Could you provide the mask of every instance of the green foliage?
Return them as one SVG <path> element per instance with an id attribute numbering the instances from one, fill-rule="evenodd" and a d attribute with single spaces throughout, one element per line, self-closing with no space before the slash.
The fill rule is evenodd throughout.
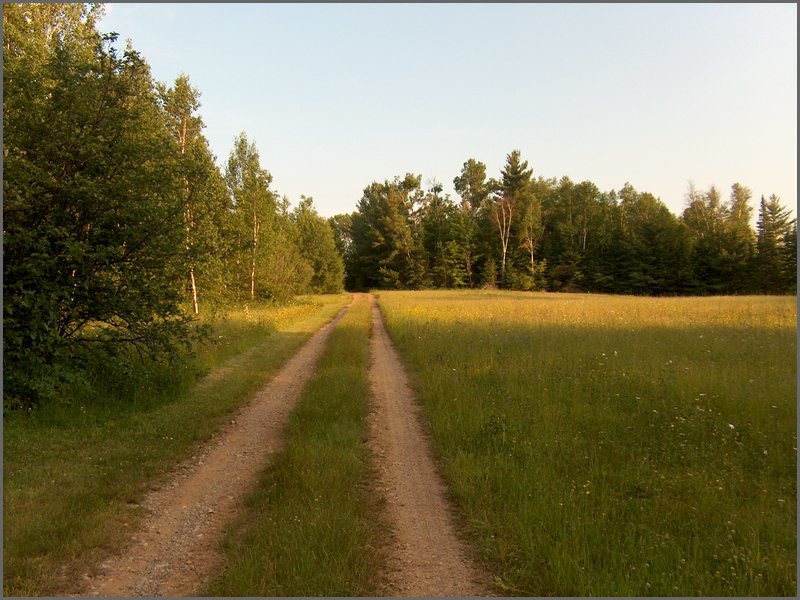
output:
<path id="1" fill-rule="evenodd" d="M 359 288 L 410 289 L 428 286 L 448 288 L 494 286 L 519 290 L 584 291 L 649 295 L 791 293 L 796 289 L 796 244 L 794 222 L 776 197 L 771 208 L 762 210 L 759 245 L 750 224 L 752 213 L 750 189 L 733 183 L 729 201 L 724 201 L 714 187 L 703 193 L 690 187 L 687 208 L 679 219 L 659 199 L 626 183 L 620 191 L 601 192 L 592 181 L 575 183 L 566 176 L 558 180 L 535 177 L 518 150 L 509 153 L 498 180 L 486 179 L 486 165 L 470 158 L 453 184 L 461 198 L 459 211 L 437 183 L 424 196 L 417 184 L 410 195 L 398 180 L 368 187 L 355 213 L 341 216 L 340 245 L 346 257 L 348 287 Z"/>
<path id="2" fill-rule="evenodd" d="M 224 181 L 215 163 L 207 141 L 201 132 L 204 126 L 201 118 L 195 113 L 199 107 L 199 91 L 191 87 L 188 76 L 182 75 L 177 78 L 173 87 L 166 90 L 160 85 L 159 94 L 170 132 L 179 146 L 185 208 L 183 212 L 186 259 L 178 288 L 186 302 L 192 305 L 192 313 L 199 314 L 201 305 L 208 303 L 212 305 L 217 304 L 224 298 L 223 273 L 233 256 L 231 245 L 225 239 L 232 236 L 231 225 L 231 202 L 226 190 Z"/>
<path id="3" fill-rule="evenodd" d="M 688 205 L 682 216 L 682 222 L 691 230 L 694 249 L 692 257 L 695 285 L 701 292 L 722 293 L 742 293 L 749 289 L 749 272 L 753 256 L 753 234 L 749 224 L 752 211 L 748 204 L 751 195 L 749 190 L 739 184 L 733 184 L 729 203 L 723 202 L 719 193 L 713 186 L 704 194 L 691 187 L 688 194 Z"/>
<path id="4" fill-rule="evenodd" d="M 624 292 L 640 295 L 666 295 L 685 292 L 689 284 L 691 245 L 689 229 L 670 213 L 666 206 L 650 194 L 637 192 L 629 183 L 619 193 L 619 201 L 614 224 L 617 243 L 610 246 L 609 250 L 611 257 L 609 264 L 612 281 L 608 282 L 605 291 Z"/>
<path id="5" fill-rule="evenodd" d="M 754 272 L 756 289 L 764 293 L 780 293 L 789 290 L 796 290 L 796 263 L 797 243 L 796 219 L 790 219 L 787 209 L 781 205 L 779 198 L 773 195 L 767 199 L 761 198 L 757 227 L 757 253 Z"/>
<path id="6" fill-rule="evenodd" d="M 254 143 L 249 142 L 246 133 L 242 132 L 235 140 L 233 149 L 229 157 L 225 173 L 225 180 L 232 199 L 233 209 L 232 219 L 234 232 L 235 266 L 231 271 L 231 277 L 228 284 L 234 291 L 237 301 L 255 300 L 257 293 L 257 271 L 263 272 L 263 245 L 268 236 L 265 233 L 274 227 L 277 214 L 277 196 L 268 188 L 273 178 L 260 164 L 260 157 Z M 260 295 L 265 295 L 266 291 L 259 286 Z"/>
<path id="7" fill-rule="evenodd" d="M 408 173 L 402 181 L 398 176 L 392 182 L 386 181 L 382 184 L 375 182 L 365 189 L 357 209 L 352 218 L 351 232 L 354 254 L 352 283 L 358 289 L 379 288 L 392 289 L 421 287 L 425 282 L 425 271 L 424 254 L 415 217 L 415 205 L 421 201 L 420 177 Z"/>
<path id="8" fill-rule="evenodd" d="M 461 196 L 461 207 L 464 212 L 473 215 L 483 207 L 489 198 L 490 190 L 487 185 L 486 178 L 486 167 L 484 163 L 475 160 L 471 158 L 467 160 L 464 164 L 460 175 L 455 178 L 453 182 L 455 190 Z"/>
<path id="9" fill-rule="evenodd" d="M 501 172 L 502 179 L 489 185 L 494 189 L 495 195 L 490 201 L 490 212 L 492 221 L 497 230 L 501 263 L 501 283 L 505 287 L 509 287 L 512 276 L 510 272 L 513 268 L 513 260 L 508 253 L 512 254 L 515 247 L 511 240 L 521 240 L 518 233 L 520 213 L 528 212 L 530 219 L 535 212 L 530 205 L 536 200 L 531 196 L 532 169 L 528 169 L 528 162 L 521 160 L 521 154 L 519 150 L 513 150 L 506 158 L 505 168 Z M 531 231 L 538 231 L 538 223 L 531 223 Z M 535 240 L 529 238 L 532 253 L 535 247 Z"/>
<path id="10" fill-rule="evenodd" d="M 295 214 L 290 213 L 286 197 L 279 199 L 277 193 L 270 189 L 271 175 L 261 167 L 259 154 L 254 142 L 249 142 L 244 132 L 237 137 L 226 168 L 225 179 L 232 198 L 231 229 L 232 253 L 227 265 L 229 273 L 226 283 L 229 297 L 237 303 L 251 302 L 259 298 L 285 302 L 295 295 L 314 290 L 333 292 L 340 289 L 339 259 L 335 251 L 332 233 L 327 230 L 327 224 L 320 222 L 310 203 L 303 199 Z M 308 236 L 312 234 L 315 227 L 321 238 L 310 245 Z"/>
<path id="11" fill-rule="evenodd" d="M 64 31 L 35 46 L 37 20 L 16 22 L 5 49 L 4 80 L 4 361 L 7 395 L 12 403 L 30 404 L 44 398 L 38 379 L 47 380 L 68 369 L 68 359 L 76 359 L 80 345 L 94 344 L 109 348 L 128 343 L 144 353 L 172 352 L 189 341 L 188 319 L 180 313 L 174 283 L 183 259 L 181 174 L 176 144 L 170 136 L 156 98 L 147 65 L 131 48 L 120 56 L 111 44 L 115 38 L 102 38 L 93 31 L 92 12 L 82 21 L 57 21 Z M 4 4 L 4 18 L 15 14 L 15 9 Z M 24 44 L 18 37 L 31 36 Z"/>
<path id="12" fill-rule="evenodd" d="M 308 289 L 313 293 L 339 293 L 343 290 L 344 266 L 341 252 L 337 248 L 334 232 L 328 221 L 318 215 L 314 208 L 312 199 L 301 196 L 301 200 L 292 216 L 297 232 L 297 236 L 300 254 L 309 264 L 314 271 Z"/>
<path id="13" fill-rule="evenodd" d="M 432 287 L 463 287 L 466 275 L 462 249 L 453 237 L 452 229 L 458 210 L 448 196 L 442 196 L 442 185 L 435 182 L 422 200 L 422 205 L 416 215 L 421 224 L 422 246 L 428 259 L 427 269 Z"/>
<path id="14" fill-rule="evenodd" d="M 797 220 L 793 219 L 789 228 L 783 239 L 784 241 L 781 256 L 781 264 L 783 272 L 782 284 L 779 289 L 783 293 L 796 294 L 798 274 L 797 265 Z"/>
<path id="15" fill-rule="evenodd" d="M 102 7 L 79 4 L 4 4 L 3 9 L 4 41 L 3 181 L 4 259 L 4 408 L 24 407 L 60 398 L 60 390 L 90 376 L 84 369 L 98 351 L 116 360 L 154 361 L 179 359 L 203 329 L 190 326 L 191 316 L 267 299 L 283 302 L 311 290 L 333 292 L 341 290 L 342 267 L 329 230 L 316 214 L 295 222 L 286 202 L 270 189 L 271 175 L 261 167 L 257 150 L 244 133 L 238 137 L 223 178 L 202 132 L 204 125 L 198 113 L 200 94 L 182 74 L 170 88 L 152 80 L 147 64 L 134 49 L 117 50 L 115 35 L 101 36 L 94 27 Z"/>
<path id="16" fill-rule="evenodd" d="M 536 178 L 518 149 L 509 153 L 497 179 L 487 179 L 486 165 L 470 157 L 453 183 L 461 201 L 457 207 L 436 182 L 426 194 L 415 174 L 367 186 L 355 212 L 323 221 L 304 197 L 293 211 L 271 186 L 272 178 L 246 134 L 240 133 L 222 174 L 203 134 L 198 90 L 181 74 L 170 88 L 152 80 L 147 63 L 131 48 L 116 50 L 114 35 L 103 37 L 94 27 L 103 7 L 95 4 L 5 4 L 3 8 L 4 46 L 4 326 L 5 406 L 22 406 L 57 397 L 59 386 L 80 379 L 88 345 L 110 352 L 120 346 L 134 346 L 141 357 L 176 356 L 191 343 L 190 316 L 264 300 L 287 301 L 300 292 L 350 289 L 497 286 L 522 290 L 587 291 L 660 295 L 693 294 L 792 293 L 796 290 L 796 222 L 775 196 L 761 204 L 757 236 L 751 228 L 750 190 L 736 183 L 727 203 L 713 187 L 706 192 L 689 189 L 687 210 L 677 220 L 656 197 L 627 185 L 619 192 L 602 193 L 592 182 Z"/>

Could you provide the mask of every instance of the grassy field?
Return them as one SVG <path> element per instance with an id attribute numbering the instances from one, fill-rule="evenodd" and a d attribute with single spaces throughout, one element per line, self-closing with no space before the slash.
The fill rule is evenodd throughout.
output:
<path id="1" fill-rule="evenodd" d="M 257 489 L 249 499 L 245 511 L 232 526 L 225 545 L 226 566 L 223 574 L 205 593 L 211 596 L 375 596 L 381 569 L 380 554 L 381 537 L 380 508 L 372 497 L 370 487 L 369 451 L 365 443 L 368 390 L 367 372 L 369 364 L 368 339 L 370 324 L 370 310 L 367 302 L 356 303 L 332 333 L 328 347 L 288 423 L 286 445 L 267 469 Z"/>
<path id="2" fill-rule="evenodd" d="M 796 422 L 796 297 L 653 298 L 484 292 L 391 292 L 378 295 L 389 330 L 409 368 L 452 495 L 501 590 L 508 594 L 581 596 L 592 595 L 794 596 L 796 592 Z"/>
<path id="3" fill-rule="evenodd" d="M 93 390 L 76 390 L 68 402 L 24 413 L 5 415 L 3 432 L 4 466 L 3 590 L 5 595 L 50 595 L 79 591 L 80 576 L 92 563 L 121 545 L 143 516 L 135 504 L 143 496 L 148 482 L 190 455 L 195 444 L 209 438 L 228 414 L 239 406 L 267 380 L 310 334 L 332 318 L 349 300 L 349 295 L 307 298 L 282 308 L 261 308 L 213 320 L 213 342 L 198 348 L 196 359 L 180 368 L 163 365 L 131 367 L 112 364 L 97 365 Z M 212 370 L 214 374 L 198 381 L 198 374 Z"/>

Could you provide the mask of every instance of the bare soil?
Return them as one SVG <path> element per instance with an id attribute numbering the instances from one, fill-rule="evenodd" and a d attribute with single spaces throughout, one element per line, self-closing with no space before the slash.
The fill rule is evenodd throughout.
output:
<path id="1" fill-rule="evenodd" d="M 452 511 L 447 501 L 444 486 L 435 466 L 429 441 L 420 422 L 416 403 L 403 367 L 389 338 L 373 296 L 369 296 L 372 307 L 371 364 L 370 379 L 374 405 L 369 418 L 371 436 L 370 443 L 376 462 L 380 490 L 386 498 L 387 517 L 393 527 L 392 540 L 387 549 L 390 559 L 387 595 L 424 597 L 437 596 L 491 596 L 486 577 L 471 560 L 456 533 Z"/>
<path id="2" fill-rule="evenodd" d="M 258 475 L 272 454 L 281 448 L 285 421 L 313 372 L 334 326 L 345 313 L 345 308 L 336 318 L 313 335 L 246 407 L 223 428 L 215 438 L 198 450 L 191 459 L 178 466 L 168 483 L 160 487 L 155 486 L 142 503 L 150 513 L 142 528 L 131 537 L 131 543 L 123 553 L 102 564 L 99 575 L 87 579 L 87 594 L 98 596 L 175 596 L 196 594 L 222 566 L 219 548 L 225 527 L 248 492 L 254 487 Z"/>

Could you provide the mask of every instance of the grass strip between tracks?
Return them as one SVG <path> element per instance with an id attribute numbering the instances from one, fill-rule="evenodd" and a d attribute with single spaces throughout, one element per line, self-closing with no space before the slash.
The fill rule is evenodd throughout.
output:
<path id="1" fill-rule="evenodd" d="M 354 596 L 375 595 L 381 558 L 378 519 L 380 512 L 369 487 L 373 476 L 369 463 L 369 450 L 366 444 L 367 428 L 370 312 L 368 302 L 356 302 L 332 333 L 317 370 L 292 414 L 287 426 L 285 446 L 265 472 L 256 491 L 251 495 L 242 514 L 232 526 L 225 543 L 226 565 L 222 576 L 204 592 L 211 596 Z"/>

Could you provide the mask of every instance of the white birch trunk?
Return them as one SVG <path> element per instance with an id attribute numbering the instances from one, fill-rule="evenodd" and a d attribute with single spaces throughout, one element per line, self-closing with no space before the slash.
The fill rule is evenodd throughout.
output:
<path id="1" fill-rule="evenodd" d="M 186 218 L 186 225 L 187 239 L 186 250 L 190 251 L 189 235 L 193 226 L 193 220 L 191 208 L 188 199 L 190 193 L 188 179 L 184 176 L 183 180 L 187 197 Z M 199 314 L 199 306 L 198 295 L 193 265 L 191 263 L 189 267 L 190 285 L 193 311 L 195 315 Z M 182 120 L 182 128 L 179 140 L 181 155 L 184 156 L 186 151 L 186 143 L 188 120 L 188 114 Z"/>

